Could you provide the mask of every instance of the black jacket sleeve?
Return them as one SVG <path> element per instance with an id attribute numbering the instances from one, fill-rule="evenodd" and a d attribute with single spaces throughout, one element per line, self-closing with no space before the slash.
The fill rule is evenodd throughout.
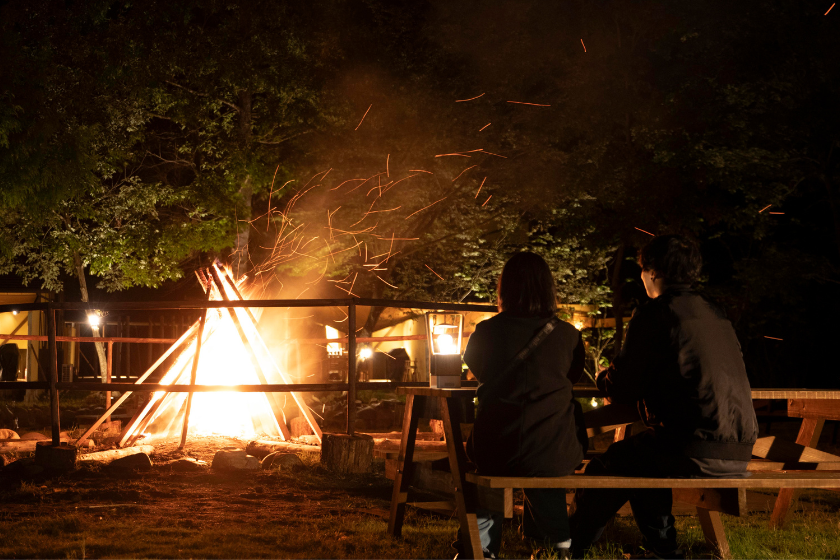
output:
<path id="1" fill-rule="evenodd" d="M 573 384 L 578 382 L 584 370 L 585 362 L 585 347 L 581 336 L 578 333 L 578 340 L 573 352 L 573 356 L 570 368 L 567 377 Z"/>
<path id="2" fill-rule="evenodd" d="M 473 375 L 481 382 L 486 382 L 482 377 L 485 373 L 486 353 L 483 348 L 486 344 L 486 340 L 487 336 L 486 329 L 480 322 L 470 337 L 465 350 L 463 358 Z"/>
<path id="3" fill-rule="evenodd" d="M 597 377 L 597 386 L 612 402 L 630 404 L 635 403 L 644 397 L 655 364 L 667 344 L 666 326 L 662 322 L 654 301 L 639 308 L 628 325 L 627 335 L 620 354 L 607 369 Z"/>

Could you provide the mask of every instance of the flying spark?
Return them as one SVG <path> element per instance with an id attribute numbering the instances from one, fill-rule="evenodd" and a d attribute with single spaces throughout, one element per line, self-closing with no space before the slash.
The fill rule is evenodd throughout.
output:
<path id="1" fill-rule="evenodd" d="M 830 8 L 826 11 L 824 15 L 827 15 L 835 5 L 835 3 L 833 3 Z"/>
<path id="2" fill-rule="evenodd" d="M 640 228 L 636 227 L 633 228 L 637 230 L 642 232 L 651 236 L 655 236 L 656 235 Z"/>
<path id="3" fill-rule="evenodd" d="M 358 129 L 361 125 L 369 111 L 372 106 L 372 104 L 371 104 L 366 111 L 363 116 L 361 120 L 357 126 L 353 131 L 358 130 Z"/>
<path id="4" fill-rule="evenodd" d="M 435 158 L 442 157 L 452 156 L 469 157 L 467 158 L 472 157 L 463 153 L 450 153 L 446 154 L 441 154 L 435 155 Z"/>
<path id="5" fill-rule="evenodd" d="M 764 336 L 764 338 L 774 340 L 783 341 L 783 339 L 781 338 L 772 337 L 768 336 Z"/>
<path id="6" fill-rule="evenodd" d="M 586 49 L 585 45 L 581 37 L 581 42 L 585 53 L 587 52 Z"/>
<path id="7" fill-rule="evenodd" d="M 763 212 L 772 206 L 772 204 L 770 204 L 760 210 L 759 213 L 761 213 Z"/>
<path id="8" fill-rule="evenodd" d="M 479 98 L 485 95 L 485 93 L 483 93 L 479 95 L 468 99 L 456 100 L 456 102 L 462 102 L 471 101 Z"/>
<path id="9" fill-rule="evenodd" d="M 386 158 L 386 178 L 388 178 L 390 177 L 389 170 L 389 164 L 390 154 L 388 154 Z"/>
<path id="10" fill-rule="evenodd" d="M 420 212 L 444 200 L 449 197 L 445 197 L 441 199 L 440 199 L 425 207 L 420 209 L 406 217 L 405 220 L 407 220 L 411 217 Z"/>
<path id="11" fill-rule="evenodd" d="M 768 212 L 768 214 L 773 215 L 782 215 L 786 213 L 782 212 Z"/>
<path id="12" fill-rule="evenodd" d="M 437 277 L 443 281 L 444 279 L 443 277 L 439 275 L 439 274 L 426 264 L 424 264 L 424 266 L 434 273 Z"/>
<path id="13" fill-rule="evenodd" d="M 550 105 L 548 104 L 540 104 L 527 102 L 513 101 L 507 101 L 508 103 L 534 106 L 545 107 L 550 107 Z"/>
<path id="14" fill-rule="evenodd" d="M 476 193 L 474 198 L 478 198 L 477 197 L 481 190 L 485 182 L 487 177 L 484 177 Z"/>
<path id="15" fill-rule="evenodd" d="M 465 172 L 475 167 L 477 167 L 477 164 L 464 169 L 454 180 L 453 178 L 452 182 L 453 182 L 457 181 Z"/>
<path id="16" fill-rule="evenodd" d="M 492 195 L 490 195 L 485 202 L 485 203 L 482 204 L 482 207 L 484 207 L 489 201 L 492 197 Z"/>
<path id="17" fill-rule="evenodd" d="M 488 123 L 480 129 L 479 132 L 483 131 L 485 129 L 491 125 L 491 123 Z"/>

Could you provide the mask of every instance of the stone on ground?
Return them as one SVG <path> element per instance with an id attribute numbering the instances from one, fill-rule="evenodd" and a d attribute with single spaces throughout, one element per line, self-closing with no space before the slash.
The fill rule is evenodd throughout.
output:
<path id="1" fill-rule="evenodd" d="M 287 470 L 293 470 L 297 468 L 303 468 L 304 465 L 300 458 L 294 453 L 289 453 L 275 452 L 268 455 L 262 460 L 261 465 L 264 470 L 270 469 Z"/>
<path id="2" fill-rule="evenodd" d="M 204 461 L 200 461 L 193 458 L 182 458 L 177 460 L 176 460 L 169 463 L 173 471 L 184 472 L 196 472 L 203 471 L 208 464 Z"/>
<path id="3" fill-rule="evenodd" d="M 260 462 L 256 457 L 249 455 L 244 450 L 219 450 L 215 455 L 211 467 L 214 470 L 227 471 L 248 470 L 258 470 L 260 467 Z"/>
<path id="4" fill-rule="evenodd" d="M 107 468 L 118 470 L 147 472 L 151 469 L 153 464 L 150 457 L 145 453 L 137 453 L 116 459 L 109 464 Z"/>
<path id="5" fill-rule="evenodd" d="M 0 439 L 20 439 L 20 436 L 15 431 L 8 429 L 0 429 Z"/>
<path id="6" fill-rule="evenodd" d="M 44 441 L 52 439 L 50 436 L 47 436 L 38 432 L 31 432 L 21 435 L 20 438 L 22 440 L 27 440 Z"/>

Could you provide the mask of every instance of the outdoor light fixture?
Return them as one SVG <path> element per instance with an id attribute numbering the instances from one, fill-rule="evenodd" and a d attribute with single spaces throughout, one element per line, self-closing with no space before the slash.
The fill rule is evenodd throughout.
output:
<path id="1" fill-rule="evenodd" d="M 12 315 L 14 316 L 18 315 L 18 311 L 16 310 L 12 310 Z"/>
<path id="2" fill-rule="evenodd" d="M 370 348 L 366 347 L 360 350 L 359 355 L 362 360 L 366 360 L 372 356 L 373 352 Z"/>
<path id="3" fill-rule="evenodd" d="M 430 357 L 429 366 L 430 386 L 437 388 L 461 388 L 461 357 L 460 352 L 463 329 L 463 315 L 455 313 L 426 313 L 426 321 L 427 341 Z"/>
<path id="4" fill-rule="evenodd" d="M 88 323 L 89 321 L 90 326 L 95 328 L 100 326 L 102 317 L 95 312 L 94 312 L 87 315 Z"/>

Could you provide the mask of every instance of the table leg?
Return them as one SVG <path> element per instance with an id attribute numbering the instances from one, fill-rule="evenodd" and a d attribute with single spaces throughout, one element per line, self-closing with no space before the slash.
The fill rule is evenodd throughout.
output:
<path id="1" fill-rule="evenodd" d="M 781 529 L 784 525 L 788 514 L 794 501 L 798 495 L 799 491 L 791 488 L 785 488 L 780 490 L 770 519 L 770 527 L 776 529 Z M 820 437 L 824 424 L 825 420 L 811 417 L 803 419 L 796 441 L 797 444 L 815 448 Z"/>
<path id="2" fill-rule="evenodd" d="M 397 470 L 395 475 L 388 529 L 388 534 L 395 536 L 400 536 L 404 518 L 409 486 L 413 477 L 414 465 L 413 459 L 417 429 L 419 420 L 426 397 L 407 394 L 400 449 L 397 462 Z"/>
<path id="3" fill-rule="evenodd" d="M 440 407 L 442 412 L 444 432 L 449 455 L 450 469 L 455 486 L 453 493 L 460 524 L 461 534 L 461 540 L 466 558 L 480 559 L 484 557 L 479 534 L 477 522 L 475 497 L 473 492 L 466 492 L 466 483 L 465 476 L 467 460 L 463 445 L 460 424 L 460 400 L 449 398 L 440 398 Z"/>
<path id="4" fill-rule="evenodd" d="M 714 550 L 718 557 L 725 560 L 732 557 L 725 531 L 719 512 L 706 509 L 701 507 L 696 507 L 697 513 L 707 544 Z"/>

